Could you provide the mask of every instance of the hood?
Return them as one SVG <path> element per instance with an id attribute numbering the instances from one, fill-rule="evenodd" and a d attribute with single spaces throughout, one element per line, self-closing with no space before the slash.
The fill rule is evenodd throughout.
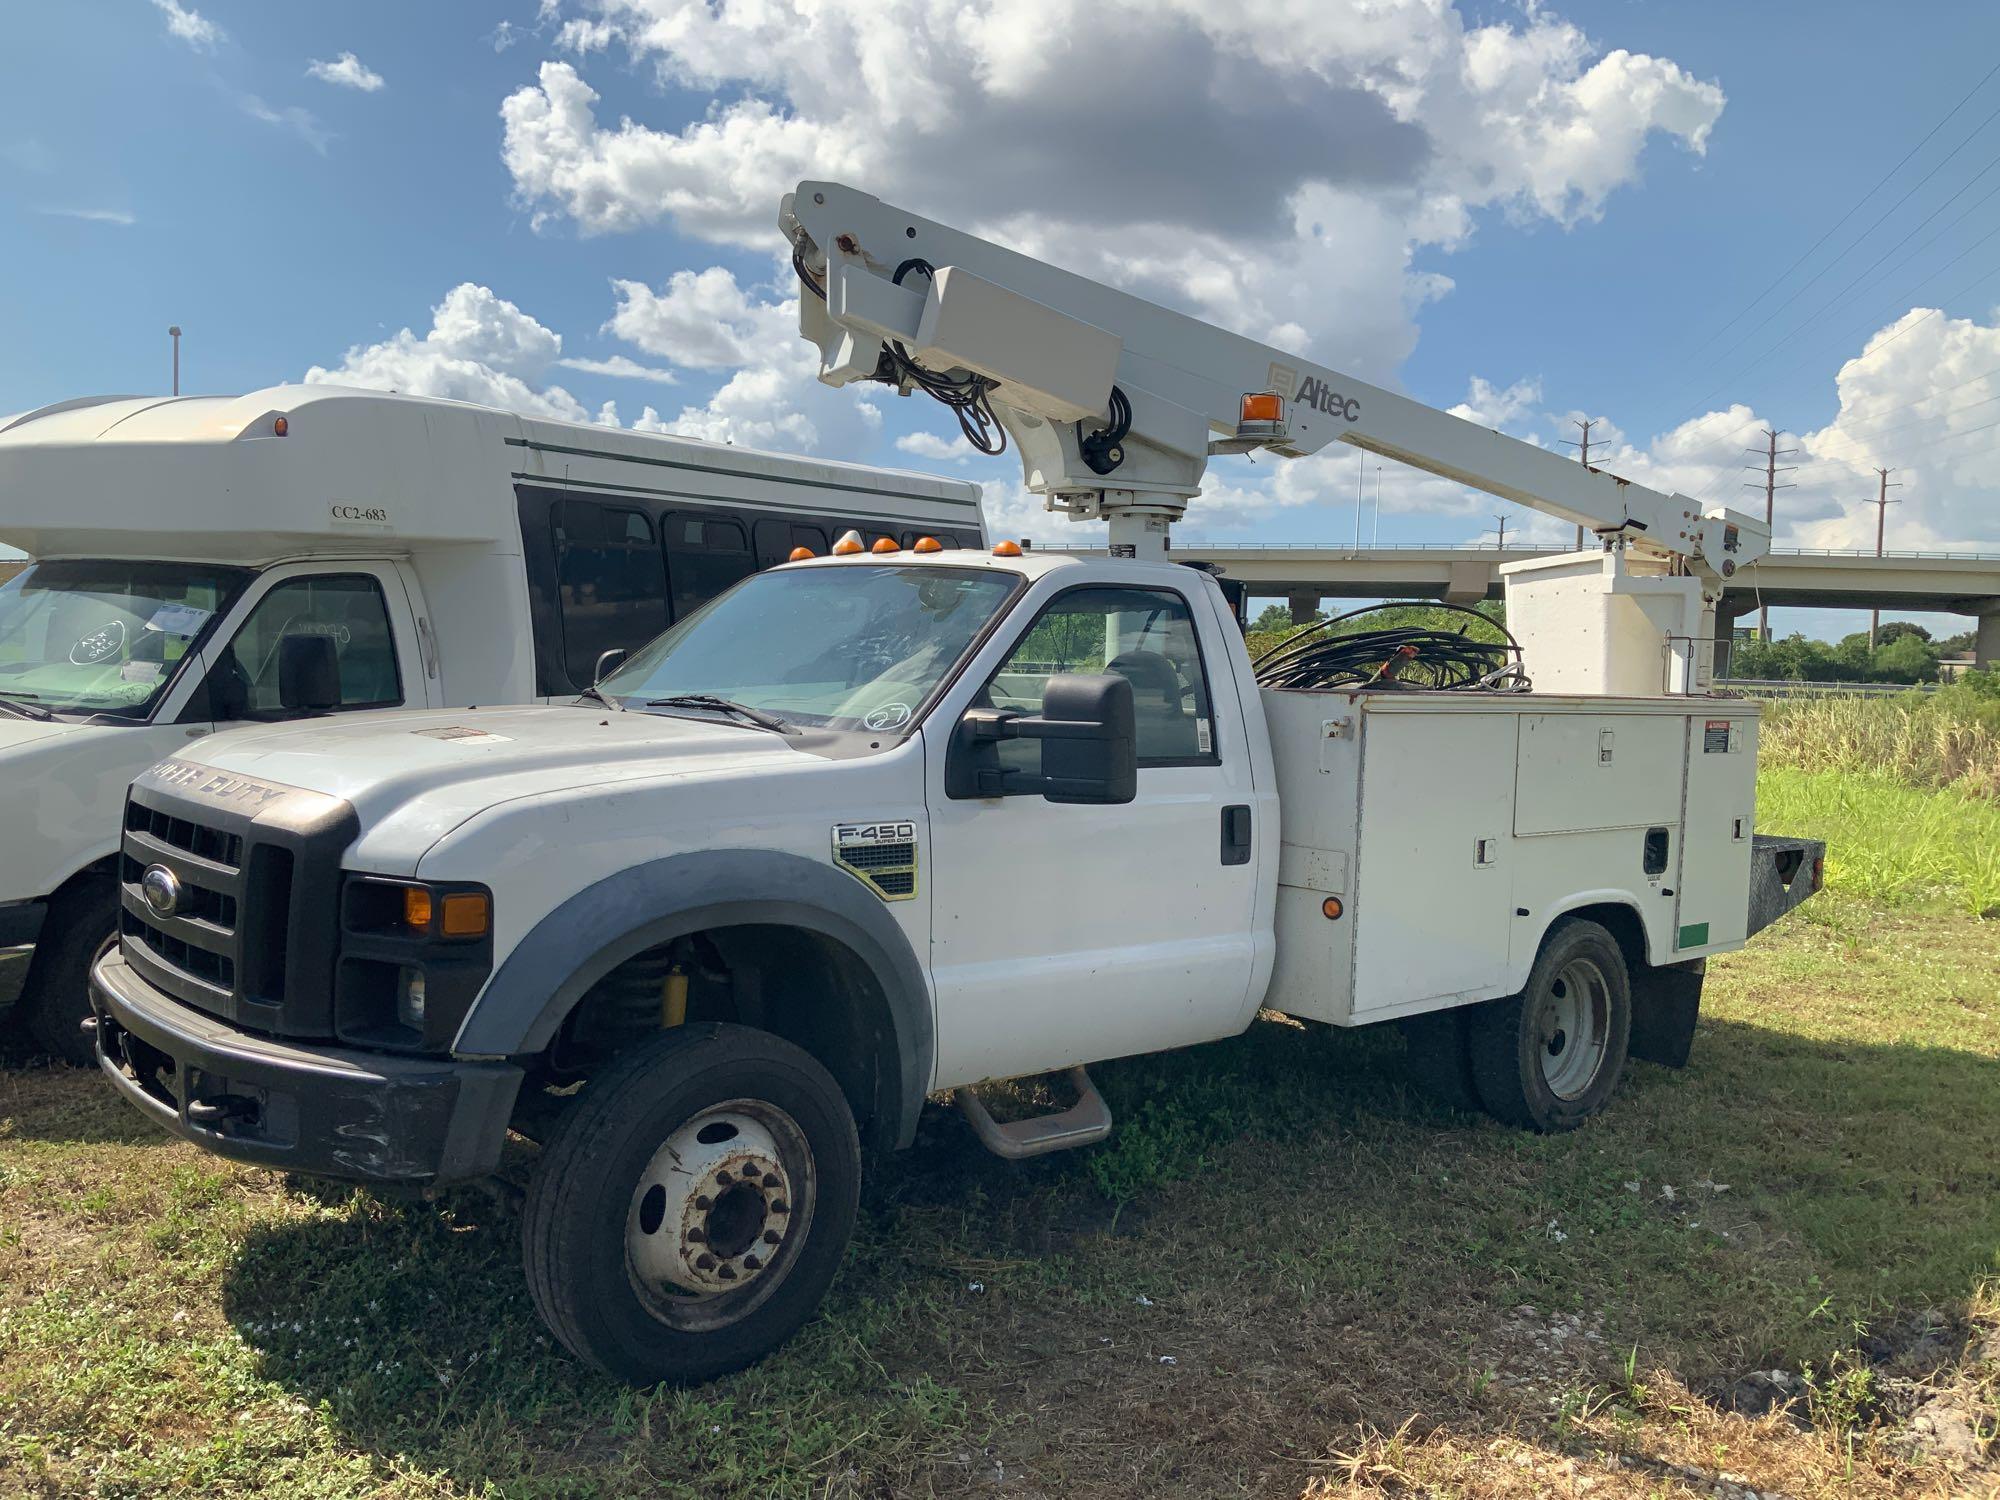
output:
<path id="1" fill-rule="evenodd" d="M 45 898 L 83 867 L 116 850 L 127 784 L 161 756 L 191 745 L 185 727 L 122 723 L 38 722 L 0 714 L 0 852 L 0 902 Z"/>
<path id="2" fill-rule="evenodd" d="M 733 723 L 581 706 L 534 706 L 519 708 L 370 713 L 227 731 L 194 745 L 175 759 L 342 798 L 356 808 L 367 838 L 395 824 L 389 842 L 412 859 L 466 819 L 506 801 L 639 779 L 703 777 L 766 768 L 777 770 L 817 763 L 774 733 Z"/>
<path id="3" fill-rule="evenodd" d="M 0 710 L 0 757 L 39 741 L 51 739 L 61 735 L 88 731 L 95 727 L 60 721 L 43 722 L 20 717 Z"/>

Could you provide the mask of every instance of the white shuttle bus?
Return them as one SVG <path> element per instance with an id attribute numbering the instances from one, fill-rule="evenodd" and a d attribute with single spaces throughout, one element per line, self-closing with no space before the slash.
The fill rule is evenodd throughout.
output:
<path id="1" fill-rule="evenodd" d="M 87 1063 L 88 966 L 116 937 L 118 825 L 128 783 L 149 766 L 219 728 L 352 712 L 570 698 L 590 688 L 605 655 L 638 647 L 745 575 L 807 549 L 819 555 L 846 529 L 908 545 L 921 533 L 950 548 L 983 545 L 978 486 L 936 477 L 776 455 L 682 438 L 550 421 L 449 401 L 313 386 L 273 388 L 236 397 L 83 398 L 0 420 L 0 539 L 33 561 L 0 588 L 0 1012 L 12 1006 L 49 1051 Z"/>

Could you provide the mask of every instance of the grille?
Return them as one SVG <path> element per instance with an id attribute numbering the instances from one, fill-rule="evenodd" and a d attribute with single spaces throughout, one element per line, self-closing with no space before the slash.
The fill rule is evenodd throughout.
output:
<path id="1" fill-rule="evenodd" d="M 119 864 L 121 946 L 132 968 L 154 987 L 190 1006 L 251 1029 L 302 1037 L 331 1035 L 332 966 L 337 942 L 337 896 L 341 856 L 358 828 L 351 807 L 336 799 L 169 761 L 136 783 L 128 796 Z M 171 912 L 158 912 L 146 901 L 144 877 L 156 866 L 172 874 L 180 896 Z"/>

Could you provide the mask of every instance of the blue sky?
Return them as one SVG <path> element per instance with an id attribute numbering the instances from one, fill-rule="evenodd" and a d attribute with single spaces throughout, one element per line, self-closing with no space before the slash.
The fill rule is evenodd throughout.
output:
<path id="1" fill-rule="evenodd" d="M 1010 465 L 967 458 L 935 406 L 815 388 L 775 256 L 776 193 L 804 174 L 842 179 L 1547 444 L 1574 413 L 1602 419 L 1603 460 L 1638 479 L 1751 505 L 1736 453 L 1768 421 L 1804 450 L 1779 541 L 1836 547 L 1872 542 L 1872 514 L 1855 508 L 1875 463 L 1900 470 L 1890 546 L 1999 546 L 2000 426 L 2000 280 L 2000 76 L 1987 81 L 1872 197 L 1860 201 L 2000 59 L 2000 7 L 1960 0 L 1886 32 L 1879 6 L 1575 0 L 1560 4 L 1319 5 L 1285 21 L 1273 2 L 1007 0 L 964 14 L 942 0 L 833 0 L 814 9 L 636 0 L 278 6 L 240 0 L 77 0 L 16 10 L 0 65 L 1 412 L 83 393 L 164 390 L 169 322 L 184 326 L 184 389 L 230 391 L 319 376 L 452 394 L 708 436 L 958 472 L 990 483 L 996 523 L 1049 535 Z M 1183 536 L 1308 542 L 1352 535 L 1355 463 L 1345 453 L 1286 466 L 1219 465 Z M 1382 539 L 1466 540 L 1493 526 L 1488 500 L 1391 468 L 1382 482 Z M 1780 275 L 1849 209 L 1857 210 L 1796 270 Z M 1821 634 L 1854 617 L 1792 615 Z"/>

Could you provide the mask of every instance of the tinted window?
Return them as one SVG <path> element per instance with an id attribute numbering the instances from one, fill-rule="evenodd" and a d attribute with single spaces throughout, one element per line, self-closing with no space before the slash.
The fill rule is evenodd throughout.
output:
<path id="1" fill-rule="evenodd" d="M 742 525 L 738 521 L 672 513 L 664 521 L 667 568 L 674 618 L 681 619 L 756 569 Z"/>
<path id="2" fill-rule="evenodd" d="M 226 649 L 210 678 L 212 709 L 217 719 L 284 719 L 309 711 L 399 707 L 403 698 L 389 618 L 379 582 L 370 576 L 348 576 L 298 578 L 276 585 L 254 607 Z M 330 641 L 337 678 L 337 703 L 298 706 L 286 703 L 286 658 L 309 656 L 312 650 L 297 643 L 316 639 Z"/>
<path id="3" fill-rule="evenodd" d="M 816 556 L 826 556 L 830 548 L 830 539 L 826 530 L 817 525 L 774 519 L 759 520 L 755 526 L 757 562 L 759 567 L 769 567 L 787 562 L 794 548 L 805 547 Z"/>
<path id="4" fill-rule="evenodd" d="M 1140 767 L 1214 760 L 1214 744 L 1208 691 L 1188 605 L 1178 594 L 1169 591 L 1090 586 L 1061 594 L 1040 616 L 987 687 L 990 705 L 1037 714 L 1049 677 L 1065 673 L 1113 673 L 1127 677 L 1133 687 Z M 1039 741 L 1017 740 L 1002 742 L 1003 761 L 1025 772 L 1039 773 Z"/>
<path id="5" fill-rule="evenodd" d="M 639 510 L 568 498 L 553 507 L 558 603 L 561 616 L 565 664 L 572 682 L 584 686 L 595 680 L 595 663 L 604 651 L 619 648 L 633 650 L 663 630 L 668 622 L 665 572 L 652 521 Z"/>

